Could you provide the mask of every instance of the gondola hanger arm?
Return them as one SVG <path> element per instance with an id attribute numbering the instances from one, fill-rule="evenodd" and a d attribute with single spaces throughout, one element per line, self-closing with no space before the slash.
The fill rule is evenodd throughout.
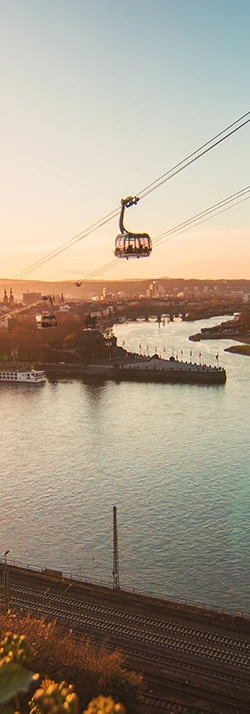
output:
<path id="1" fill-rule="evenodd" d="M 127 231 L 124 225 L 124 215 L 125 209 L 137 204 L 140 199 L 140 198 L 136 196 L 132 197 L 133 196 L 128 196 L 127 198 L 123 199 L 121 199 L 121 210 L 119 222 L 120 233 L 123 234 L 127 232 Z"/>

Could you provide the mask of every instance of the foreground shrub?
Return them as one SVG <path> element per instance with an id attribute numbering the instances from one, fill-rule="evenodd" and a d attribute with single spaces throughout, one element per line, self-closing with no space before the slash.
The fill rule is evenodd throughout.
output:
<path id="1" fill-rule="evenodd" d="M 120 652 L 109 653 L 104 646 L 95 646 L 86 638 L 76 639 L 54 623 L 47 623 L 43 618 L 35 619 L 30 616 L 15 615 L 9 612 L 7 615 L 0 614 L 0 639 L 4 640 L 5 631 L 14 631 L 23 635 L 31 646 L 29 653 L 29 666 L 33 672 L 39 672 L 44 680 L 48 678 L 54 682 L 71 682 L 73 686 L 72 693 L 76 691 L 79 699 L 80 712 L 88 706 L 90 700 L 97 698 L 97 706 L 100 693 L 107 698 L 111 698 L 116 702 L 121 702 L 125 707 L 128 714 L 136 714 L 138 708 L 141 679 L 139 675 L 126 671 L 123 666 L 123 658 Z M 3 644 L 2 660 L 11 658 L 12 665 L 16 664 L 13 653 L 13 646 L 7 651 L 7 643 Z M 16 648 L 23 652 L 24 646 L 24 641 L 22 637 L 17 636 Z M 112 714 L 112 709 L 103 709 L 93 708 L 87 710 L 89 714 L 95 714 L 100 710 Z M 21 695 L 21 703 L 25 710 L 31 695 Z M 37 689 L 37 684 L 32 683 L 33 690 Z M 61 711 L 53 711 L 53 714 L 62 714 Z"/>

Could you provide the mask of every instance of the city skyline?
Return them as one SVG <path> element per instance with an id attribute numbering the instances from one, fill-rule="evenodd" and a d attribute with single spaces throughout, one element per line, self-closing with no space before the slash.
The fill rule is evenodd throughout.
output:
<path id="1" fill-rule="evenodd" d="M 246 91 L 250 53 L 248 38 L 250 6 L 243 0 L 235 7 L 233 2 L 204 2 L 178 0 L 177 4 L 156 2 L 153 8 L 148 0 L 123 5 L 112 0 L 88 2 L 57 0 L 52 4 L 45 0 L 34 5 L 30 0 L 0 3 L 2 86 L 1 147 L 1 277 L 9 279 L 60 246 L 119 205 L 120 198 L 127 194 L 135 194 L 248 110 Z M 159 279 L 163 276 L 204 279 L 249 278 L 249 205 L 247 201 L 208 222 L 153 248 L 151 257 L 145 260 L 114 262 L 112 248 L 118 229 L 117 218 L 59 256 L 29 274 L 29 280 L 76 280 L 113 261 L 110 269 L 99 274 L 102 279 Z M 131 230 L 148 231 L 154 240 L 158 235 L 249 184 L 248 159 L 250 145 L 249 125 L 149 196 L 128 214 L 127 223 Z"/>

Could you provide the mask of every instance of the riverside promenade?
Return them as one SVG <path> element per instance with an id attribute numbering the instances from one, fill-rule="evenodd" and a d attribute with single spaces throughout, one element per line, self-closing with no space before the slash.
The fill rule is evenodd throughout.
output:
<path id="1" fill-rule="evenodd" d="M 123 652 L 126 667 L 143 673 L 145 683 L 142 707 L 143 714 L 150 714 L 159 710 L 182 714 L 197 714 L 213 712 L 231 714 L 249 712 L 250 690 L 250 620 L 240 614 L 231 614 L 172 600 L 111 587 L 74 578 L 57 570 L 26 567 L 18 564 L 5 563 L 3 559 L 0 563 L 0 600 L 4 609 L 27 612 L 34 616 L 45 616 L 76 636 L 87 636 L 95 642 L 104 642 L 110 651 L 118 648 Z M 6 592 L 6 572 L 9 585 Z"/>

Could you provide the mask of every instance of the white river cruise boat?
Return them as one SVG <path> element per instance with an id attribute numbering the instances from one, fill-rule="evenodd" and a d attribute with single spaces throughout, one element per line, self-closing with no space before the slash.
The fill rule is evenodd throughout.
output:
<path id="1" fill-rule="evenodd" d="M 38 371 L 34 369 L 18 370 L 20 369 L 12 369 L 6 366 L 6 369 L 1 369 L 0 374 L 0 383 L 4 383 L 9 382 L 18 384 L 22 383 L 33 384 L 40 384 L 46 382 L 46 376 L 44 371 Z"/>

